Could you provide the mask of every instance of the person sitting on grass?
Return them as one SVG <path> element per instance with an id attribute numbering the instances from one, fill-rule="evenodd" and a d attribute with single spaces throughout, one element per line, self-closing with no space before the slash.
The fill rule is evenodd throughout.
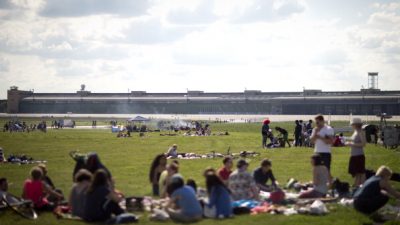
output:
<path id="1" fill-rule="evenodd" d="M 331 181 L 331 180 L 329 172 L 327 168 L 323 163 L 320 154 L 316 154 L 311 157 L 311 163 L 313 167 L 313 188 L 301 193 L 299 197 L 300 198 L 321 198 L 325 197 L 328 192 L 328 182 L 330 185 Z"/>
<path id="2" fill-rule="evenodd" d="M 43 182 L 50 188 L 56 192 L 63 196 L 63 191 L 57 188 L 56 188 L 52 180 L 48 175 L 48 171 L 46 165 L 42 163 L 37 166 L 42 170 L 43 177 L 42 175 L 42 178 Z M 54 196 L 47 196 L 48 201 L 56 203 L 59 200 Z"/>
<path id="3" fill-rule="evenodd" d="M 168 194 L 171 196 L 168 203 L 166 210 L 172 220 L 179 222 L 195 222 L 201 220 L 202 218 L 203 211 L 199 202 L 196 197 L 196 194 L 192 187 L 184 185 L 184 179 L 179 175 L 177 174 L 171 177 L 171 181 L 168 185 Z"/>
<path id="4" fill-rule="evenodd" d="M 278 188 L 278 186 L 272 171 L 271 169 L 272 165 L 271 161 L 268 159 L 264 159 L 261 163 L 259 168 L 255 169 L 253 173 L 253 177 L 258 187 L 261 191 L 270 192 L 277 188 Z M 271 180 L 271 185 L 267 185 L 268 180 Z"/>
<path id="5" fill-rule="evenodd" d="M 86 196 L 86 193 L 91 183 L 92 178 L 92 174 L 87 170 L 86 169 L 82 169 L 78 171 L 78 172 L 75 176 L 75 182 L 72 187 L 69 198 L 69 203 L 71 210 L 73 216 L 81 217 L 82 218 L 84 217 Z"/>
<path id="6" fill-rule="evenodd" d="M 237 170 L 236 170 L 229 176 L 228 185 L 229 189 L 230 189 L 233 200 L 248 200 L 253 199 L 257 200 L 259 197 L 259 191 L 257 186 L 252 176 L 247 170 L 249 164 L 244 159 L 240 159 L 237 163 Z"/>
<path id="7" fill-rule="evenodd" d="M 167 197 L 167 193 L 166 190 L 168 185 L 171 181 L 171 177 L 174 175 L 179 173 L 179 165 L 174 162 L 168 165 L 166 170 L 162 172 L 161 176 L 160 174 L 159 185 L 160 189 L 161 193 L 160 192 L 160 197 L 163 198 Z"/>
<path id="8" fill-rule="evenodd" d="M 110 172 L 102 163 L 97 153 L 93 152 L 87 155 L 86 165 L 86 169 L 90 171 L 93 175 L 97 170 L 102 169 L 106 172 L 108 179 L 111 183 L 112 179 L 112 176 Z"/>
<path id="9" fill-rule="evenodd" d="M 125 212 L 117 205 L 122 199 L 118 195 L 113 192 L 109 181 L 107 172 L 103 169 L 99 169 L 94 173 L 92 182 L 91 183 L 86 194 L 83 218 L 87 221 L 92 222 L 96 222 L 106 221 L 112 218 L 112 214 L 119 215 Z"/>
<path id="10" fill-rule="evenodd" d="M 32 177 L 29 179 L 25 180 L 24 184 L 22 198 L 33 201 L 34 208 L 38 210 L 51 211 L 55 208 L 55 204 L 49 202 L 45 196 L 46 195 L 53 196 L 59 200 L 59 201 L 63 199 L 62 195 L 56 192 L 43 182 L 42 178 L 43 174 L 41 169 L 38 167 L 33 167 L 30 173 Z"/>
<path id="11" fill-rule="evenodd" d="M 166 156 L 172 158 L 176 158 L 178 157 L 178 153 L 177 151 L 178 147 L 177 144 L 173 144 L 168 150 L 166 154 Z"/>
<path id="12" fill-rule="evenodd" d="M 205 174 L 207 191 L 209 196 L 209 200 L 207 205 L 205 207 L 211 208 L 211 209 L 215 208 L 215 215 L 214 213 L 215 218 L 227 218 L 232 217 L 232 204 L 229 190 L 223 182 L 217 175 L 214 170 L 208 170 Z"/>
<path id="13" fill-rule="evenodd" d="M 159 182 L 161 174 L 164 170 L 166 170 L 167 159 L 165 155 L 164 154 L 160 154 L 156 156 L 151 165 L 150 171 L 149 174 L 149 179 L 152 185 L 152 191 L 154 196 L 158 196 L 160 195 Z"/>
<path id="14" fill-rule="evenodd" d="M 228 156 L 223 159 L 223 167 L 219 169 L 217 173 L 218 173 L 219 178 L 226 184 L 227 184 L 229 177 L 232 172 L 233 165 L 233 161 L 232 157 Z"/>
<path id="15" fill-rule="evenodd" d="M 52 179 L 48 176 L 48 172 L 47 168 L 45 164 L 41 163 L 42 164 L 38 164 L 38 166 L 42 171 L 43 176 L 42 177 L 43 182 L 47 185 L 54 190 L 55 189 L 56 189 L 54 184 L 53 183 Z"/>
<path id="16" fill-rule="evenodd" d="M 383 207 L 389 200 L 388 196 L 392 196 L 400 200 L 400 193 L 393 188 L 389 182 L 392 175 L 392 171 L 387 166 L 381 166 L 377 171 L 375 176 L 370 177 L 354 194 L 354 207 L 356 210 L 365 214 L 371 214 L 375 212 L 379 209 Z"/>

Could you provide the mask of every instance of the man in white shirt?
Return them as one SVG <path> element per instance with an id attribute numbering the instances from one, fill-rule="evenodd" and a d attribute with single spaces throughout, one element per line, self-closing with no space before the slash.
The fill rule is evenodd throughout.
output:
<path id="1" fill-rule="evenodd" d="M 320 114 L 315 117 L 316 126 L 313 130 L 311 136 L 311 141 L 315 146 L 314 152 L 320 155 L 323 163 L 328 169 L 330 172 L 331 160 L 331 147 L 334 141 L 334 131 L 330 126 L 326 125 L 324 119 L 323 115 Z"/>

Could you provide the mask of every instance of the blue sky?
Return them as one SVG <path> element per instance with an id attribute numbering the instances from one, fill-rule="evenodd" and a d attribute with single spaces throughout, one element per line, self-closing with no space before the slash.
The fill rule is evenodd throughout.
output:
<path id="1" fill-rule="evenodd" d="M 149 92 L 183 92 L 187 90 L 220 91 L 241 91 L 248 89 L 267 91 L 301 91 L 303 87 L 311 89 L 334 90 L 356 90 L 367 86 L 367 73 L 373 71 L 380 72 L 379 88 L 386 90 L 399 89 L 400 77 L 400 1 L 344 0 L 331 1 L 309 0 L 137 0 L 133 1 L 117 0 L 39 0 L 35 1 L 15 0 L 0 0 L 0 98 L 6 98 L 6 90 L 13 85 L 26 90 L 33 89 L 37 92 L 76 92 L 82 83 L 92 92 L 124 92 L 136 90 L 145 90 Z"/>

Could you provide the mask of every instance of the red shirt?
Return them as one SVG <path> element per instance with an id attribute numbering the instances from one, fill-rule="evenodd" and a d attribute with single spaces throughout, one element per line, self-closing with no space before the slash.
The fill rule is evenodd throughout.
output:
<path id="1" fill-rule="evenodd" d="M 233 172 L 229 170 L 228 170 L 224 167 L 222 167 L 222 168 L 218 170 L 218 175 L 223 181 L 227 181 L 228 180 L 230 175 Z"/>
<path id="2" fill-rule="evenodd" d="M 39 208 L 47 204 L 48 203 L 46 198 L 43 197 L 43 184 L 41 180 L 36 180 L 27 179 L 24 184 L 24 198 L 30 200 L 34 203 L 34 206 Z"/>

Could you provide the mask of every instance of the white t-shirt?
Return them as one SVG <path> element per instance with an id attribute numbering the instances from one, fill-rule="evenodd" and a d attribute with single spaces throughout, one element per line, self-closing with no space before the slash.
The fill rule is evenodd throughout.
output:
<path id="1" fill-rule="evenodd" d="M 326 143 L 320 139 L 317 139 L 315 142 L 315 147 L 314 152 L 317 153 L 331 153 L 331 145 Z M 317 134 L 321 137 L 327 137 L 325 136 L 333 137 L 334 135 L 334 130 L 329 126 L 325 125 Z M 314 128 L 312 132 L 312 136 L 313 136 L 316 130 L 316 128 Z"/>

